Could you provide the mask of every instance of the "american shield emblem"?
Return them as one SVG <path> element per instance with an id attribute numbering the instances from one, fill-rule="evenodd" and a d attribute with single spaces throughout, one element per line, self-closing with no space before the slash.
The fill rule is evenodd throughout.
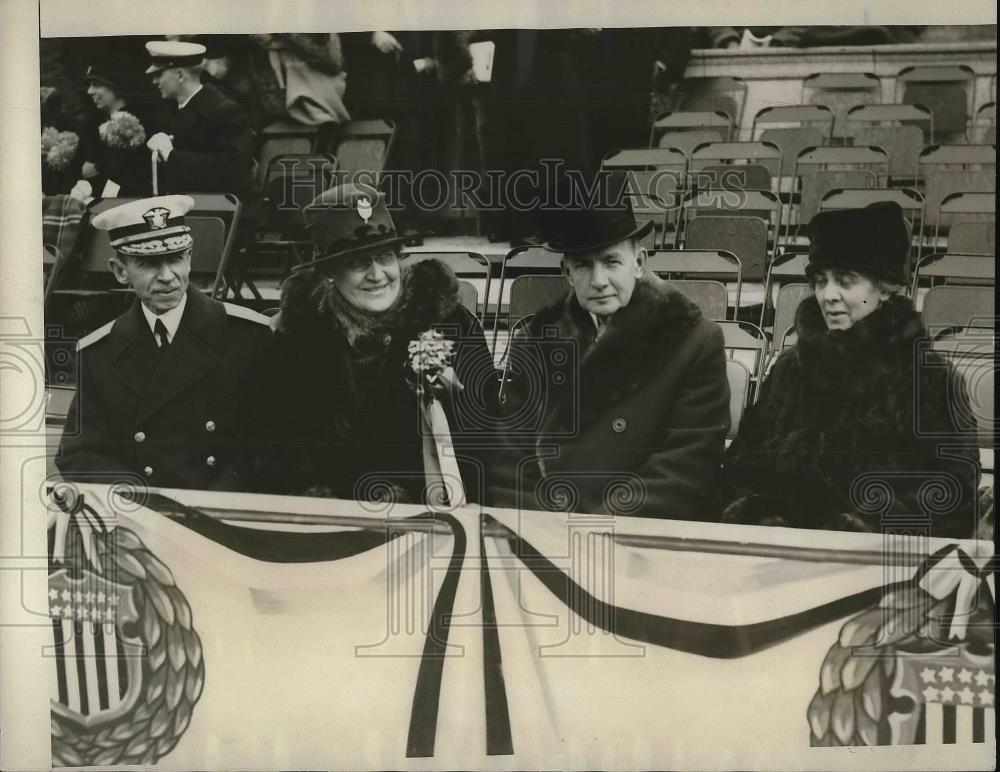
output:
<path id="1" fill-rule="evenodd" d="M 92 728 L 119 718 L 133 708 L 139 696 L 142 672 L 141 663 L 144 647 L 138 638 L 128 636 L 126 628 L 134 630 L 138 616 L 131 588 L 84 571 L 81 578 L 74 579 L 63 569 L 49 576 L 49 615 L 52 622 L 54 645 L 52 650 L 56 675 L 52 700 L 52 712 L 83 727 Z"/>

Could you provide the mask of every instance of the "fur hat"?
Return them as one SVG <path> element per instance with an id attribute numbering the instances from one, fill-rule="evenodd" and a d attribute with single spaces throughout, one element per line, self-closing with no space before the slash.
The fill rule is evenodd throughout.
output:
<path id="1" fill-rule="evenodd" d="M 905 283 L 904 273 L 910 245 L 910 240 L 902 210 L 897 203 L 886 201 L 871 204 L 863 208 L 819 212 L 809 224 L 810 249 L 807 276 L 826 270 L 855 271 L 872 279 Z"/>

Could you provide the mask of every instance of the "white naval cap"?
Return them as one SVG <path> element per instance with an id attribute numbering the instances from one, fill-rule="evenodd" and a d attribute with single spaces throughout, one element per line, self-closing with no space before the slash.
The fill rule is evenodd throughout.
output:
<path id="1" fill-rule="evenodd" d="M 184 216 L 194 205 L 194 199 L 185 195 L 169 195 L 142 199 L 117 206 L 100 213 L 93 218 L 92 224 L 96 229 L 108 231 L 112 246 L 120 253 L 125 255 L 150 257 L 173 254 L 191 248 L 193 241 L 189 227 L 185 224 Z"/>
<path id="2" fill-rule="evenodd" d="M 206 54 L 207 48 L 201 44 L 179 41 L 149 41 L 144 45 L 152 60 L 152 64 L 145 70 L 146 74 L 153 74 L 172 67 L 188 67 L 201 64 Z"/>

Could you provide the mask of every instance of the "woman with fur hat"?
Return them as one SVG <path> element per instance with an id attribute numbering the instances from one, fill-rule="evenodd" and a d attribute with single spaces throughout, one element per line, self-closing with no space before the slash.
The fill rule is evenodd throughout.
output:
<path id="1" fill-rule="evenodd" d="M 272 355 L 262 383 L 262 442 L 267 451 L 258 455 L 256 475 L 261 491 L 365 500 L 390 498 L 404 502 L 422 502 L 437 473 L 448 477 L 448 462 L 443 458 L 427 459 L 429 433 L 422 429 L 420 399 L 430 394 L 410 363 L 410 344 L 434 329 L 452 343 L 451 366 L 431 388 L 447 419 L 466 499 L 480 501 L 484 452 L 490 447 L 497 386 L 494 364 L 478 319 L 460 305 L 457 280 L 449 268 L 433 258 L 403 266 L 400 253 L 401 237 L 397 234 L 381 194 L 366 185 L 343 184 L 323 193 L 304 212 L 318 258 L 294 273 L 284 284 Z"/>
<path id="2" fill-rule="evenodd" d="M 860 209 L 819 213 L 810 224 L 810 249 L 807 277 L 814 292 L 798 308 L 796 316 L 797 345 L 781 354 L 763 385 L 758 402 L 749 409 L 725 458 L 730 503 L 724 517 L 726 521 L 837 530 L 899 532 L 963 538 L 974 534 L 979 465 L 970 403 L 962 377 L 929 347 L 928 332 L 910 300 L 900 294 L 910 240 L 900 207 L 887 201 Z"/>

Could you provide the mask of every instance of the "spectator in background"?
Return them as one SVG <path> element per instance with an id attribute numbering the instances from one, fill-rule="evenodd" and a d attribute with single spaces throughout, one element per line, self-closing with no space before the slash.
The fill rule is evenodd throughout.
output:
<path id="1" fill-rule="evenodd" d="M 102 61 L 89 66 L 86 73 L 88 95 L 92 104 L 81 140 L 82 176 L 94 196 L 104 196 L 105 186 L 110 182 L 107 195 L 137 196 L 151 192 L 149 152 L 145 147 L 149 129 L 155 122 L 150 120 L 152 110 L 149 104 L 142 105 L 140 97 L 133 98 L 126 89 L 117 69 L 109 62 Z"/>
<path id="2" fill-rule="evenodd" d="M 259 202 L 253 179 L 254 155 L 254 136 L 245 112 L 234 102 L 209 84 L 202 84 L 201 76 L 206 48 L 202 45 L 188 42 L 159 41 L 146 44 L 152 61 L 147 71 L 163 98 L 177 103 L 177 108 L 169 113 L 159 131 L 151 134 L 146 146 L 156 153 L 158 161 L 158 193 L 231 193 L 238 196 L 242 204 L 241 222 L 237 232 L 237 246 L 244 244 L 252 237 Z"/>
<path id="3" fill-rule="evenodd" d="M 255 132 L 259 132 L 267 123 L 264 116 L 264 109 L 252 73 L 250 61 L 255 45 L 248 36 L 213 34 L 196 36 L 190 41 L 206 46 L 206 51 L 201 82 L 212 85 L 225 95 L 237 103 L 245 112 Z"/>
<path id="4" fill-rule="evenodd" d="M 962 378 L 941 356 L 919 344 L 929 335 L 911 301 L 901 293 L 910 240 L 900 207 L 887 201 L 861 209 L 819 213 L 810 224 L 810 249 L 807 275 L 814 293 L 803 301 L 796 312 L 797 345 L 781 354 L 765 381 L 757 402 L 747 410 L 725 460 L 730 503 L 724 517 L 731 522 L 833 530 L 889 532 L 897 522 L 903 529 L 922 528 L 936 537 L 968 538 L 974 535 L 979 462 L 969 398 Z"/>

